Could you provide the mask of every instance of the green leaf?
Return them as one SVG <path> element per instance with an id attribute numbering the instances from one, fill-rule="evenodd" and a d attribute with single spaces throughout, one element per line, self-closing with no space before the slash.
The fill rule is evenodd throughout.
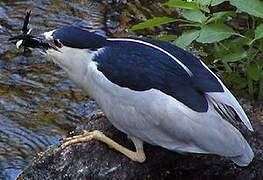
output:
<path id="1" fill-rule="evenodd" d="M 200 30 L 193 30 L 185 32 L 181 35 L 181 36 L 176 39 L 175 44 L 180 47 L 183 48 L 184 48 L 190 44 L 197 38 L 198 38 L 199 34 L 200 34 Z"/>
<path id="2" fill-rule="evenodd" d="M 198 4 L 194 2 L 187 2 L 180 0 L 171 0 L 165 3 L 162 4 L 170 7 L 174 7 L 186 9 L 195 9 L 195 10 L 199 9 Z"/>
<path id="3" fill-rule="evenodd" d="M 162 4 L 163 5 L 165 5 L 171 7 L 175 7 L 184 9 L 195 10 L 199 10 L 199 9 L 208 13 L 211 11 L 209 10 L 208 6 L 204 6 L 195 2 L 188 2 L 180 0 L 171 0 L 167 2 Z"/>
<path id="4" fill-rule="evenodd" d="M 247 69 L 247 71 L 248 77 L 249 77 L 254 80 L 256 81 L 260 80 L 260 79 L 262 76 L 262 69 L 260 68 L 255 64 L 250 64 Z"/>
<path id="5" fill-rule="evenodd" d="M 260 40 L 259 47 L 259 49 L 262 53 L 263 51 L 263 40 Z"/>
<path id="6" fill-rule="evenodd" d="M 173 41 L 177 39 L 177 36 L 175 35 L 157 35 L 159 36 L 154 36 L 154 39 L 165 41 Z"/>
<path id="7" fill-rule="evenodd" d="M 263 2 L 259 0 L 230 0 L 230 4 L 236 7 L 240 10 L 254 16 L 263 18 Z"/>
<path id="8" fill-rule="evenodd" d="M 225 78 L 224 79 L 228 82 L 226 83 L 230 84 L 235 86 L 231 88 L 236 89 L 238 90 L 246 88 L 247 84 L 247 79 L 242 76 L 239 72 L 233 72 L 228 74 L 227 74 Z"/>
<path id="9" fill-rule="evenodd" d="M 249 63 L 253 61 L 257 55 L 259 51 L 258 49 L 253 48 L 249 48 L 247 51 L 247 58 Z"/>
<path id="10" fill-rule="evenodd" d="M 262 102 L 263 100 L 263 78 L 262 78 L 259 83 L 259 89 L 258 96 L 258 100 Z"/>
<path id="11" fill-rule="evenodd" d="M 241 38 L 237 38 L 233 39 L 229 39 L 224 41 L 225 42 L 220 42 L 220 46 L 221 45 L 229 51 L 229 53 L 238 52 L 242 51 L 243 50 L 243 46 L 242 43 L 240 43 Z"/>
<path id="12" fill-rule="evenodd" d="M 133 28 L 130 29 L 134 30 L 138 30 L 147 28 L 151 28 L 152 27 L 161 25 L 170 23 L 176 21 L 176 19 L 167 17 L 155 17 L 155 18 L 147 20 L 141 23 L 137 24 L 131 27 Z"/>
<path id="13" fill-rule="evenodd" d="M 255 40 L 263 38 L 263 24 L 260 24 L 260 25 L 256 27 L 255 34 Z"/>
<path id="14" fill-rule="evenodd" d="M 196 0 L 197 3 L 201 5 L 206 6 L 210 5 L 212 0 Z"/>
<path id="15" fill-rule="evenodd" d="M 225 55 L 222 59 L 222 61 L 227 62 L 225 63 L 232 62 L 236 62 L 241 60 L 245 58 L 247 55 L 246 51 L 238 51 L 240 52 L 236 52 L 229 54 Z"/>
<path id="16" fill-rule="evenodd" d="M 259 68 L 263 68 L 263 62 L 260 57 L 259 58 L 255 60 L 257 65 Z M 262 73 L 262 75 L 263 75 L 263 74 Z M 262 77 L 263 79 L 263 76 Z"/>
<path id="17" fill-rule="evenodd" d="M 204 6 L 201 5 L 200 4 L 199 9 L 207 13 L 210 13 L 210 8 L 209 10 L 208 6 Z"/>
<path id="18" fill-rule="evenodd" d="M 226 1 L 229 1 L 227 0 L 212 0 L 211 2 L 211 6 L 215 6 L 222 3 Z"/>
<path id="19" fill-rule="evenodd" d="M 188 20 L 190 21 L 197 22 L 202 24 L 203 23 L 207 20 L 207 17 L 199 10 L 185 10 L 183 13 L 183 17 Z"/>
<path id="20" fill-rule="evenodd" d="M 251 41 L 247 44 L 250 45 L 256 41 L 257 40 L 263 38 L 263 24 L 261 24 L 257 26 L 255 30 L 255 37 L 251 40 L 249 40 Z M 259 48 L 261 51 L 262 46 L 261 48 L 261 41 L 260 44 Z"/>
<path id="21" fill-rule="evenodd" d="M 201 28 L 200 36 L 196 39 L 198 42 L 205 43 L 212 43 L 220 41 L 228 38 L 232 35 L 237 34 L 234 30 L 227 26 L 223 24 L 210 24 L 203 26 L 202 30 Z"/>
<path id="22" fill-rule="evenodd" d="M 219 21 L 224 22 L 225 18 L 231 16 L 233 17 L 236 16 L 235 12 L 233 11 L 220 11 L 222 12 L 213 13 L 213 16 L 209 19 L 208 19 L 207 23 L 216 22 L 214 21 Z"/>

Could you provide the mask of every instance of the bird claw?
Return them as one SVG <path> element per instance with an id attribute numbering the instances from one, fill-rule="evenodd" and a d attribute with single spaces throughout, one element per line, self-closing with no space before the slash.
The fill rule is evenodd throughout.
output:
<path id="1" fill-rule="evenodd" d="M 83 134 L 78 135 L 71 137 L 65 138 L 61 145 L 60 149 L 62 150 L 67 147 L 74 144 L 79 143 L 87 142 L 94 139 L 102 142 L 106 144 L 110 147 L 118 151 L 126 156 L 132 160 L 140 163 L 144 162 L 146 158 L 143 149 L 142 142 L 139 143 L 140 146 L 138 146 L 138 143 L 133 142 L 136 148 L 136 150 L 135 152 L 130 150 L 114 141 L 108 137 L 104 135 L 101 131 L 95 130 L 94 131 L 88 132 L 89 131 L 84 131 Z"/>
<path id="2" fill-rule="evenodd" d="M 66 137 L 63 141 L 63 142 L 67 141 L 81 137 L 85 136 L 90 134 L 91 133 L 85 130 L 83 130 L 83 133 L 78 135 L 75 135 L 70 137 Z"/>
<path id="3" fill-rule="evenodd" d="M 68 137 L 64 139 L 63 140 L 62 145 L 61 143 L 60 149 L 63 149 L 71 145 L 84 142 L 87 142 L 93 139 L 94 137 L 93 132 L 89 132 L 85 130 L 83 130 L 83 133 L 79 135 L 71 136 L 73 137 Z"/>
<path id="4" fill-rule="evenodd" d="M 85 130 L 81 130 L 84 132 L 82 134 L 71 136 L 73 137 L 68 137 L 64 139 L 63 139 L 61 144 L 60 149 L 63 149 L 71 145 L 84 142 L 87 142 L 91 140 L 96 136 L 99 136 L 101 132 L 97 131 L 94 131 L 90 132 Z M 105 114 L 101 111 L 97 111 L 89 117 L 89 120 L 103 118 L 101 117 L 105 117 Z"/>

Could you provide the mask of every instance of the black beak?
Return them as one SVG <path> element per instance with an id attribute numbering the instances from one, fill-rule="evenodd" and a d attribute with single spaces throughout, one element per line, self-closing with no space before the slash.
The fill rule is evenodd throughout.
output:
<path id="1" fill-rule="evenodd" d="M 39 37 L 27 34 L 23 34 L 9 38 L 9 41 L 13 43 L 19 43 L 18 48 L 22 46 L 26 48 L 38 48 L 42 49 L 47 50 L 50 48 L 57 50 L 58 50 L 58 48 L 45 40 L 46 39 L 42 36 L 39 36 Z"/>
<path id="2" fill-rule="evenodd" d="M 9 38 L 9 41 L 13 43 L 16 43 L 18 48 L 22 46 L 25 48 L 39 48 L 44 50 L 48 50 L 50 48 L 59 51 L 57 47 L 46 40 L 44 36 L 36 36 L 30 35 L 31 29 L 28 28 L 29 21 L 30 19 L 31 11 L 28 11 L 26 14 L 24 21 L 24 23 L 22 29 L 22 34 Z"/>

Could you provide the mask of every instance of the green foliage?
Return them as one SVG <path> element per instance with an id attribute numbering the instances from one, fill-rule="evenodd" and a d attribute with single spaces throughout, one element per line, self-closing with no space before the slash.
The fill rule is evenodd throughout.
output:
<path id="1" fill-rule="evenodd" d="M 185 47 L 189 45 L 200 35 L 200 31 L 198 30 L 189 30 L 191 31 L 187 31 L 183 33 L 180 37 L 175 40 L 175 44 L 180 47 Z"/>
<path id="2" fill-rule="evenodd" d="M 170 7 L 175 7 L 185 9 L 193 10 L 197 10 L 201 9 L 202 11 L 209 12 L 209 8 L 205 5 L 202 5 L 206 3 L 199 3 L 194 1 L 192 2 L 188 2 L 181 0 L 171 0 L 167 2 L 162 5 Z M 202 1 L 200 0 L 195 0 L 198 1 Z M 206 0 L 202 0 L 204 1 Z"/>
<path id="3" fill-rule="evenodd" d="M 200 35 L 196 40 L 197 42 L 204 43 L 211 43 L 218 42 L 222 40 L 226 39 L 235 34 L 236 34 L 234 30 L 231 28 L 223 24 L 207 24 L 209 25 L 204 25 L 201 30 Z"/>
<path id="4" fill-rule="evenodd" d="M 218 23 L 219 22 L 223 23 L 228 17 L 235 17 L 236 15 L 234 11 L 220 11 L 222 12 L 213 13 L 213 14 L 206 22 L 206 24 L 216 22 Z"/>
<path id="5" fill-rule="evenodd" d="M 211 2 L 211 6 L 215 6 L 220 4 L 228 0 L 212 0 Z"/>
<path id="6" fill-rule="evenodd" d="M 241 11 L 245 12 L 253 16 L 259 17 L 263 18 L 263 2 L 259 0 L 245 0 L 247 1 L 241 0 L 230 0 L 230 3 Z"/>
<path id="7" fill-rule="evenodd" d="M 172 34 L 170 35 L 163 35 L 155 36 L 152 38 L 158 39 L 156 40 L 169 41 L 173 41 L 177 39 L 177 36 Z"/>
<path id="8" fill-rule="evenodd" d="M 202 46 L 207 55 L 209 54 L 205 60 L 209 61 L 211 66 L 218 70 L 224 77 L 225 83 L 237 92 L 235 93 L 243 92 L 243 96 L 247 90 L 252 98 L 257 98 L 263 101 L 263 15 L 263 2 L 259 0 L 194 0 L 190 1 L 182 0 L 170 0 L 162 4 L 166 7 L 180 9 L 181 17 L 176 19 L 172 17 L 159 17 L 151 19 L 133 26 L 132 30 L 142 29 L 176 22 L 182 33 L 179 37 L 171 34 L 170 35 L 158 36 L 155 38 L 163 40 L 170 41 L 180 47 L 185 48 L 191 44 L 194 46 Z M 217 12 L 213 12 L 214 7 L 226 1 L 230 1 L 224 5 L 228 7 L 224 9 L 237 9 L 235 11 L 224 10 L 221 5 Z M 241 26 L 239 22 L 246 22 L 246 26 Z"/>
<path id="9" fill-rule="evenodd" d="M 170 23 L 176 21 L 174 18 L 164 17 L 155 17 L 155 18 L 147 20 L 147 21 L 137 24 L 132 27 L 132 30 L 138 30 L 152 27 L 156 26 L 160 26 L 161 25 Z"/>
<path id="10" fill-rule="evenodd" d="M 176 7 L 186 9 L 198 10 L 199 8 L 197 3 L 193 2 L 187 2 L 180 0 L 178 0 L 174 1 L 176 0 L 173 1 L 171 0 L 163 4 L 164 5 L 171 7 Z"/>
<path id="11" fill-rule="evenodd" d="M 255 39 L 253 40 L 259 40 L 257 39 L 263 38 L 263 24 L 261 24 L 258 26 L 257 27 L 255 31 Z"/>
<path id="12" fill-rule="evenodd" d="M 183 17 L 188 20 L 194 22 L 200 23 L 204 23 L 207 19 L 207 17 L 199 10 L 185 10 L 183 13 Z"/>
<path id="13" fill-rule="evenodd" d="M 249 64 L 248 69 L 247 67 L 248 76 L 252 79 L 256 81 L 260 80 L 262 73 L 262 72 L 260 68 L 257 64 Z"/>
<path id="14" fill-rule="evenodd" d="M 246 51 L 240 50 L 235 52 L 229 53 L 227 54 L 222 57 L 222 60 L 224 63 L 235 62 L 239 61 L 245 58 L 246 58 L 247 54 Z"/>

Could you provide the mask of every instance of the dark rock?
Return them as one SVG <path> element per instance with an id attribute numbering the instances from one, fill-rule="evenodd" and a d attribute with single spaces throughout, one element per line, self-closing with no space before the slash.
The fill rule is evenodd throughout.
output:
<path id="1" fill-rule="evenodd" d="M 18 178 L 19 179 L 95 179 L 183 179 L 209 179 L 213 178 L 234 179 L 242 180 L 263 179 L 263 151 L 262 126 L 260 118 L 257 113 L 251 112 L 252 120 L 256 133 L 249 135 L 249 142 L 252 146 L 255 152 L 255 158 L 251 164 L 247 167 L 242 168 L 237 166 L 230 161 L 224 158 L 212 155 L 180 154 L 146 144 L 145 149 L 147 159 L 145 163 L 139 163 L 133 162 L 101 142 L 95 141 L 74 145 L 60 151 L 57 146 L 50 147 L 47 151 L 41 154 Z M 104 118 L 101 118 L 90 121 L 81 128 L 91 131 L 96 129 L 102 131 L 108 136 L 130 149 L 134 148 L 131 142 L 127 140 L 126 135 L 117 130 Z M 257 111 L 262 113 L 262 107 Z"/>

